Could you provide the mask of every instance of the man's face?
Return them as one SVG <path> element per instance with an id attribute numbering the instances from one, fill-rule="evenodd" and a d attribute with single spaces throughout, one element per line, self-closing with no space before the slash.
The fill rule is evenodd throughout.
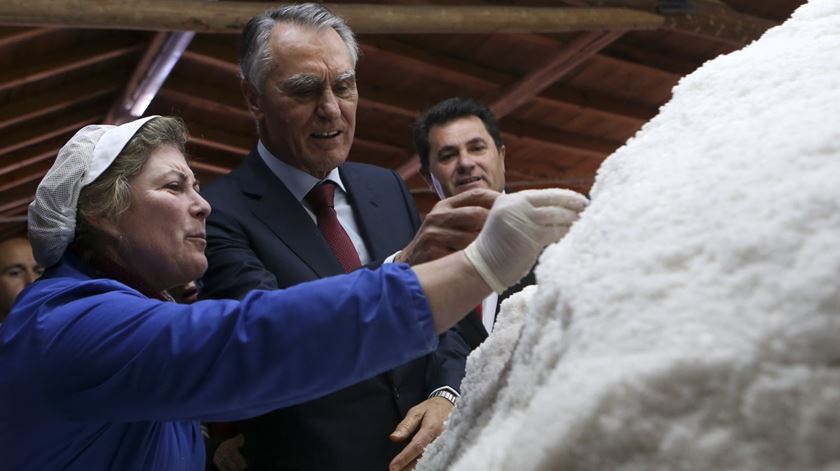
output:
<path id="1" fill-rule="evenodd" d="M 429 132 L 429 170 L 432 183 L 441 198 L 449 197 L 473 188 L 485 188 L 501 192 L 505 186 L 504 145 L 497 149 L 493 140 L 480 118 L 472 115 L 451 121 L 442 125 L 433 126 Z"/>
<path id="2" fill-rule="evenodd" d="M 40 276 L 43 270 L 34 259 L 31 247 L 27 240 L 20 238 L 13 238 L 0 243 L 0 320 L 4 319 L 14 303 L 16 297 L 24 288 Z"/>
<path id="3" fill-rule="evenodd" d="M 319 29 L 280 22 L 275 28 L 269 41 L 272 60 L 268 66 L 261 95 L 247 83 L 243 85 L 250 109 L 260 126 L 260 136 L 267 148 L 278 158 L 295 167 L 320 178 L 345 161 L 349 153 L 355 130 L 355 117 L 358 100 L 353 62 L 347 46 L 332 28 Z"/>

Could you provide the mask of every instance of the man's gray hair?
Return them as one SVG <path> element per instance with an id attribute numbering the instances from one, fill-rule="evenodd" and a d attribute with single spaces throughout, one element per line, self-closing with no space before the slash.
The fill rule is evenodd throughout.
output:
<path id="1" fill-rule="evenodd" d="M 271 61 L 271 50 L 269 46 L 269 39 L 274 28 L 278 23 L 287 22 L 317 28 L 330 27 L 337 32 L 347 47 L 351 57 L 354 70 L 359 56 L 359 48 L 352 31 L 342 18 L 336 15 L 323 5 L 313 3 L 278 6 L 250 19 L 243 31 L 240 58 L 241 77 L 247 80 L 261 93 L 267 69 Z"/>

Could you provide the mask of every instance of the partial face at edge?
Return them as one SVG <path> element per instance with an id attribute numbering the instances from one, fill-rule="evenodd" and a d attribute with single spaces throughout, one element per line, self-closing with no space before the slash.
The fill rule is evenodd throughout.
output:
<path id="1" fill-rule="evenodd" d="M 13 238 L 0 243 L 0 322 L 11 309 L 18 294 L 28 285 L 41 276 L 43 270 L 34 259 L 31 246 L 27 240 L 22 238 Z"/>
<path id="2" fill-rule="evenodd" d="M 347 159 L 354 136 L 356 111 L 358 100 L 354 68 L 349 50 L 336 31 L 330 28 L 319 29 L 280 22 L 273 31 L 270 40 L 272 61 L 267 71 L 261 95 L 246 83 L 245 92 L 252 113 L 259 123 L 261 138 L 269 150 L 281 160 L 320 179 Z"/>
<path id="3" fill-rule="evenodd" d="M 449 197 L 474 188 L 485 188 L 501 192 L 505 186 L 504 145 L 497 149 L 493 140 L 480 118 L 472 115 L 451 121 L 442 125 L 433 126 L 429 132 L 429 171 L 432 178 L 443 193 L 442 197 Z"/>

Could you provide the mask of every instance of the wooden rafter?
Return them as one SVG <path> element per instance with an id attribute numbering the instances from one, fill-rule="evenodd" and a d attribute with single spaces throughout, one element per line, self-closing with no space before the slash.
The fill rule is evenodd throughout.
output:
<path id="1" fill-rule="evenodd" d="M 12 162 L 0 167 L 0 176 L 13 172 L 25 167 L 47 160 L 56 156 L 59 149 L 58 147 L 50 146 L 45 146 L 45 150 L 39 150 L 33 156 L 16 159 Z"/>
<path id="2" fill-rule="evenodd" d="M 226 60 L 217 57 L 191 50 L 186 50 L 182 57 L 184 60 L 188 60 L 219 69 L 220 69 L 238 76 L 240 71 L 238 64 L 230 62 Z"/>
<path id="3" fill-rule="evenodd" d="M 505 116 L 533 98 L 585 61 L 619 38 L 625 32 L 621 31 L 610 31 L 606 32 L 590 32 L 581 35 L 560 49 L 554 56 L 549 58 L 541 67 L 530 72 L 521 79 L 509 87 L 499 96 L 494 99 L 490 107 L 498 117 Z"/>
<path id="4" fill-rule="evenodd" d="M 383 58 L 393 63 L 398 63 L 445 82 L 475 89 L 487 94 L 500 93 L 503 87 L 509 87 L 516 82 L 516 76 L 504 73 L 475 64 L 465 60 L 458 60 L 447 58 L 441 53 L 424 51 L 394 40 L 378 40 L 374 43 L 366 41 L 361 43 L 367 54 L 388 54 Z M 640 116 L 648 116 L 649 106 L 640 104 L 639 110 L 633 110 L 637 103 L 593 93 L 571 89 L 571 93 L 552 93 L 551 87 L 544 93 L 535 98 L 552 106 L 571 106 L 579 108 L 583 107 L 599 113 L 615 116 L 625 114 L 628 119 L 638 120 Z M 675 82 L 680 76 L 661 71 L 642 65 L 596 54 L 597 59 L 608 61 L 619 67 L 628 67 L 657 73 Z M 547 46 L 562 48 L 564 43 L 550 38 L 545 38 L 540 41 Z M 580 100 L 582 96 L 597 96 L 599 99 L 588 99 Z M 571 96 L 568 102 L 564 99 Z M 646 121 L 649 117 L 641 120 Z"/>
<path id="5" fill-rule="evenodd" d="M 130 97 L 132 93 L 146 74 L 160 52 L 167 38 L 167 34 L 163 32 L 158 32 L 153 36 L 129 79 L 119 97 L 112 105 L 106 117 L 105 122 L 112 123 L 123 119 L 130 107 Z"/>
<path id="6" fill-rule="evenodd" d="M 171 88 L 167 87 L 161 89 L 158 95 L 160 98 L 170 102 L 181 103 L 191 108 L 213 116 L 224 116 L 226 120 L 246 120 L 250 122 L 252 118 L 251 114 L 244 108 L 236 107 L 221 103 L 210 98 L 198 96 Z"/>
<path id="7" fill-rule="evenodd" d="M 114 82 L 114 77 L 100 75 L 89 80 L 73 83 L 59 89 L 52 90 L 34 97 L 5 105 L 0 111 L 0 130 L 5 128 L 66 110 L 77 105 L 106 96 L 116 91 L 118 87 Z"/>
<path id="8" fill-rule="evenodd" d="M 3 193 L 18 187 L 41 179 L 46 173 L 46 169 L 40 170 L 21 177 L 19 177 L 7 183 L 0 186 L 0 193 Z"/>
<path id="9" fill-rule="evenodd" d="M 199 145 L 213 149 L 241 156 L 249 155 L 250 149 L 244 147 L 236 146 L 205 137 L 201 135 L 191 134 L 190 137 L 190 142 Z"/>
<path id="10" fill-rule="evenodd" d="M 83 126 L 97 122 L 103 118 L 102 114 L 95 113 L 93 114 L 72 116 L 68 119 L 64 119 L 59 123 L 51 125 L 45 125 L 26 130 L 26 135 L 20 136 L 15 136 L 7 142 L 0 142 L 0 156 L 13 153 L 30 146 L 79 130 Z"/>
<path id="11" fill-rule="evenodd" d="M 4 72 L 0 72 L 0 92 L 19 87 L 52 77 L 67 73 L 107 61 L 112 60 L 132 54 L 140 49 L 140 45 L 133 44 L 116 47 L 94 47 L 92 54 L 87 47 L 84 53 L 62 54 L 52 58 L 37 57 L 29 64 L 23 64 L 19 67 L 13 68 Z"/>
<path id="12" fill-rule="evenodd" d="M 669 29 L 683 33 L 692 34 L 714 39 L 737 46 L 742 46 L 758 38 L 768 29 L 778 24 L 774 21 L 738 12 L 719 0 L 691 0 L 689 10 L 684 13 L 676 13 L 664 15 L 665 23 L 664 28 Z M 564 4 L 585 8 L 614 7 L 619 6 L 652 13 L 657 12 L 657 0 L 560 0 Z"/>
<path id="13" fill-rule="evenodd" d="M 31 203 L 34 198 L 34 195 L 31 195 L 0 205 L 0 215 L 8 216 L 10 213 L 13 214 L 17 211 Z"/>
<path id="14" fill-rule="evenodd" d="M 29 28 L 0 36 L 0 48 L 7 47 L 16 46 L 29 40 L 46 35 L 50 34 L 56 30 L 56 28 L 50 27 L 39 27 L 35 28 Z"/>
<path id="15" fill-rule="evenodd" d="M 573 32 L 612 29 L 640 30 L 660 28 L 665 22 L 661 15 L 622 8 L 583 8 L 502 6 L 400 5 L 328 4 L 329 8 L 346 20 L 357 33 L 473 33 L 506 32 Z M 210 2 L 199 0 L 147 0 L 139 3 L 116 0 L 102 0 L 88 3 L 59 0 L 5 0 L 0 6 L 0 24 L 17 25 L 58 25 L 91 28 L 191 31 L 211 33 L 239 33 L 249 18 L 265 10 L 268 5 L 264 3 L 220 1 Z"/>

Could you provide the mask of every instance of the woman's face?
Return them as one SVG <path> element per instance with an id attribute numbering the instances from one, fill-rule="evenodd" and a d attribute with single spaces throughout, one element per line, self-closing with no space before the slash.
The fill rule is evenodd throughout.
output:
<path id="1" fill-rule="evenodd" d="M 113 228 L 120 241 L 117 248 L 119 260 L 132 274 L 137 276 L 155 290 L 162 290 L 187 283 L 200 277 L 207 268 L 207 260 L 204 254 L 206 243 L 205 223 L 211 209 L 209 203 L 199 195 L 197 182 L 182 153 L 173 146 L 165 145 L 153 150 L 140 172 L 129 180 L 131 187 L 131 203 L 129 209 L 121 215 Z"/>

